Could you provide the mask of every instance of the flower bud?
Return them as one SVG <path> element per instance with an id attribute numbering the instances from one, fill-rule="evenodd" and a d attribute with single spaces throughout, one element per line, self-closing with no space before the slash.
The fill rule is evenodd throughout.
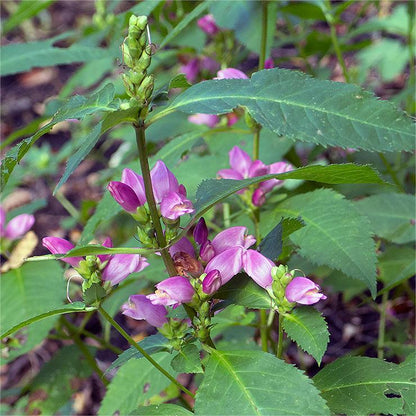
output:
<path id="1" fill-rule="evenodd" d="M 313 282 L 309 279 L 304 277 L 296 277 L 287 285 L 285 293 L 286 299 L 290 302 L 296 302 L 305 305 L 310 305 L 316 303 L 320 300 L 324 300 L 327 298 L 323 293 L 319 293 L 320 287 Z"/>
<path id="2" fill-rule="evenodd" d="M 201 217 L 195 227 L 193 232 L 193 236 L 195 240 L 199 245 L 203 245 L 207 240 L 208 236 L 208 229 L 206 225 L 205 221 L 203 217 Z"/>
<path id="3" fill-rule="evenodd" d="M 207 273 L 202 282 L 202 288 L 203 292 L 209 295 L 210 295 L 217 291 L 222 285 L 221 275 L 219 271 L 215 269 Z"/>

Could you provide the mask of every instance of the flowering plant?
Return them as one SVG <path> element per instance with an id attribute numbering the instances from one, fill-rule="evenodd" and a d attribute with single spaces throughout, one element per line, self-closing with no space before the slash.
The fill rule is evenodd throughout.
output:
<path id="1" fill-rule="evenodd" d="M 346 50 L 358 63 L 377 53 L 359 54 L 349 41 L 364 29 L 349 34 L 340 46 L 338 37 L 359 4 L 322 2 L 140 2 L 122 13 L 128 3 L 96 1 L 91 26 L 82 31 L 83 38 L 68 48 L 56 47 L 51 40 L 4 46 L 13 59 L 1 69 L 11 76 L 25 65 L 39 69 L 52 62 L 63 64 L 69 55 L 84 62 L 55 100 L 45 106 L 46 116 L 20 131 L 32 134 L 7 152 L 2 163 L 2 183 L 8 197 L 0 211 L 1 254 L 7 264 L 0 282 L 2 354 L 10 374 L 29 366 L 42 368 L 35 378 L 27 374 L 5 394 L 6 414 L 128 414 L 247 415 L 413 414 L 414 352 L 409 337 L 412 328 L 401 320 L 400 309 L 413 310 L 411 295 L 414 254 L 414 203 L 411 166 L 414 141 L 411 118 L 358 87 L 358 69 L 349 71 L 342 55 Z M 64 120 L 78 121 L 62 127 L 71 139 L 58 151 L 34 147 L 34 142 Z M 323 81 L 323 67 L 333 49 L 339 62 L 330 78 L 347 82 Z M 309 36 L 301 37 L 296 22 L 307 23 L 313 14 L 326 22 L 311 23 Z M 386 31 L 393 21 L 405 21 L 403 7 L 396 17 L 368 25 Z M 77 95 L 61 102 L 78 85 L 95 90 L 89 97 Z M 5 34 L 22 16 L 24 6 L 16 6 L 16 14 L 5 25 Z M 43 198 L 20 208 L 18 202 L 39 191 Z M 19 181 L 19 168 L 31 172 L 19 189 L 12 189 Z M 409 23 L 406 34 L 410 46 L 414 16 L 409 7 Z M 49 1 L 24 11 L 28 14 L 48 8 Z M 58 173 L 63 173 L 52 195 L 48 187 Z M 19 76 L 15 81 L 27 86 L 34 78 Z M 401 26 L 388 40 L 402 36 L 405 30 Z M 282 66 L 310 71 L 315 78 Z M 409 90 L 414 86 L 409 59 Z M 113 71 L 117 57 L 121 76 Z M 47 63 L 35 60 L 37 51 Z M 50 363 L 41 365 L 56 350 Z M 7 147 L 17 136 L 6 138 Z M 87 395 L 95 405 L 85 405 Z M 78 31 L 64 41 L 71 42 Z M 395 83 L 405 83 L 403 75 Z"/>

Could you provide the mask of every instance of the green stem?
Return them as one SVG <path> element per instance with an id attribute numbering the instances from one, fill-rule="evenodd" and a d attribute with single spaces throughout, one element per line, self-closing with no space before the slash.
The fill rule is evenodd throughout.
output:
<path id="1" fill-rule="evenodd" d="M 139 159 L 144 183 L 146 199 L 148 204 L 150 214 L 156 235 L 156 239 L 159 247 L 161 255 L 169 275 L 170 276 L 178 275 L 172 259 L 166 246 L 166 241 L 160 221 L 160 219 L 153 191 L 148 160 L 145 137 L 145 128 L 143 120 L 139 120 L 139 122 L 134 124 L 134 126 L 136 133 L 136 141 L 139 153 Z"/>
<path id="2" fill-rule="evenodd" d="M 267 320 L 268 322 L 267 311 L 264 309 L 260 309 L 260 334 L 262 350 L 265 352 L 268 352 L 268 331 Z"/>
<path id="3" fill-rule="evenodd" d="M 223 205 L 223 216 L 224 226 L 225 228 L 229 228 L 231 226 L 230 217 L 230 204 L 226 202 L 224 202 Z"/>
<path id="4" fill-rule="evenodd" d="M 409 75 L 408 84 L 410 91 L 415 91 L 416 83 L 415 63 L 414 42 L 413 35 L 414 31 L 415 19 L 415 5 L 414 1 L 407 1 L 408 14 L 409 18 L 408 25 L 407 41 L 409 53 Z M 414 114 L 416 110 L 416 106 L 413 94 L 409 94 L 407 105 L 407 110 L 410 114 Z"/>
<path id="5" fill-rule="evenodd" d="M 279 321 L 278 326 L 279 324 L 278 331 L 278 337 L 277 350 L 276 354 L 277 358 L 282 359 L 283 351 L 283 340 L 284 336 L 283 325 L 284 316 L 281 314 L 279 314 Z"/>
<path id="6" fill-rule="evenodd" d="M 386 321 L 386 317 L 388 298 L 388 292 L 386 292 L 382 294 L 382 299 L 380 307 L 381 307 L 380 316 L 378 335 L 377 351 L 377 355 L 379 359 L 383 359 L 384 355 L 385 332 Z"/>
<path id="7" fill-rule="evenodd" d="M 77 220 L 79 219 L 79 213 L 77 209 L 75 207 L 62 193 L 63 192 L 58 192 L 54 195 L 59 202 L 72 217 Z"/>
<path id="8" fill-rule="evenodd" d="M 180 389 L 191 397 L 195 399 L 195 395 L 184 386 L 180 383 L 151 357 L 138 343 L 136 343 L 132 337 L 128 335 L 126 331 L 104 310 L 102 306 L 99 306 L 98 310 L 105 319 L 126 339 L 129 343 L 132 346 L 144 356 L 151 364 L 171 381 Z"/>
<path id="9" fill-rule="evenodd" d="M 330 28 L 330 33 L 331 41 L 333 46 L 339 63 L 342 69 L 343 75 L 346 82 L 349 83 L 350 79 L 348 72 L 341 50 L 338 40 L 334 23 L 333 17 L 330 12 L 331 6 L 330 0 L 325 0 L 326 9 L 324 13 L 326 20 Z"/>
<path id="10" fill-rule="evenodd" d="M 267 35 L 268 27 L 268 0 L 263 0 L 262 3 L 262 24 L 261 41 L 259 59 L 259 70 L 263 69 L 264 67 L 266 52 Z"/>
<path id="11" fill-rule="evenodd" d="M 260 126 L 254 131 L 253 136 L 253 160 L 257 160 L 259 159 L 259 155 L 260 137 L 260 132 L 261 128 Z"/>
<path id="12" fill-rule="evenodd" d="M 108 386 L 110 382 L 105 376 L 101 369 L 98 366 L 93 356 L 87 347 L 82 341 L 79 336 L 78 331 L 74 330 L 74 326 L 67 321 L 64 317 L 61 317 L 61 323 L 66 327 L 70 334 L 71 338 L 79 349 L 84 355 L 87 362 L 90 366 L 97 374 L 102 381 L 105 386 Z"/>

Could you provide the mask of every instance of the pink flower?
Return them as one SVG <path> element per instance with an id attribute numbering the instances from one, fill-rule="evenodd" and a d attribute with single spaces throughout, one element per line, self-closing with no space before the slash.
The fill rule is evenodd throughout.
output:
<path id="1" fill-rule="evenodd" d="M 151 325 L 157 327 L 161 327 L 168 322 L 167 317 L 167 311 L 165 307 L 161 305 L 156 305 L 151 302 L 145 295 L 131 295 L 127 304 L 122 305 L 122 313 L 125 315 L 137 320 L 145 320 Z"/>
<path id="2" fill-rule="evenodd" d="M 249 276 L 260 286 L 266 289 L 271 287 L 273 280 L 271 275 L 271 271 L 275 264 L 256 250 L 247 250 L 243 255 L 243 265 L 244 269 Z"/>
<path id="3" fill-rule="evenodd" d="M 265 60 L 264 65 L 264 69 L 270 69 L 274 68 L 274 63 L 272 58 L 270 56 L 269 58 Z"/>
<path id="4" fill-rule="evenodd" d="M 323 293 L 319 293 L 320 287 L 308 278 L 302 277 L 295 277 L 287 286 L 285 292 L 286 299 L 290 302 L 296 302 L 305 305 L 310 305 L 316 303 L 320 300 L 324 300 L 327 298 Z"/>
<path id="5" fill-rule="evenodd" d="M 132 273 L 140 272 L 149 265 L 147 259 L 138 254 L 114 254 L 111 258 L 107 264 L 102 272 L 102 281 L 110 281 L 112 287 L 126 278 Z"/>
<path id="6" fill-rule="evenodd" d="M 180 276 L 173 276 L 157 284 L 155 293 L 147 296 L 147 297 L 154 305 L 158 305 L 171 306 L 175 308 L 183 303 L 189 303 L 192 299 L 195 292 L 193 287 L 187 278 Z"/>
<path id="7" fill-rule="evenodd" d="M 205 277 L 202 283 L 203 292 L 210 295 L 217 291 L 220 287 L 221 287 L 222 283 L 221 275 L 219 271 L 214 269 L 215 270 L 210 271 Z"/>
<path id="8" fill-rule="evenodd" d="M 191 201 L 186 198 L 186 190 L 184 186 L 180 184 L 172 172 L 167 167 L 163 161 L 158 160 L 150 173 L 153 191 L 156 203 L 160 204 L 162 216 L 174 220 L 183 215 L 194 211 Z M 143 205 L 146 201 L 146 198 L 143 178 L 135 172 L 129 169 L 123 169 L 122 182 L 113 181 L 108 184 L 108 189 L 116 201 L 128 212 L 135 213 L 138 207 Z"/>
<path id="9" fill-rule="evenodd" d="M 14 240 L 18 239 L 24 235 L 33 225 L 35 221 L 35 217 L 30 214 L 22 214 L 17 216 L 12 219 L 6 224 L 6 213 L 2 207 L 0 207 L 0 237 L 3 237 L 9 240 Z"/>
<path id="10" fill-rule="evenodd" d="M 46 237 L 42 239 L 42 245 L 46 248 L 53 254 L 65 254 L 74 248 L 74 245 L 68 241 L 64 239 L 56 237 Z M 69 264 L 74 267 L 78 267 L 80 261 L 84 260 L 83 257 L 68 257 L 66 258 L 59 259 Z"/>
<path id="11" fill-rule="evenodd" d="M 181 66 L 179 70 L 180 72 L 185 74 L 186 78 L 189 83 L 193 83 L 196 79 L 198 75 L 199 71 L 199 62 L 198 58 L 194 58 L 184 65 Z"/>
<path id="12" fill-rule="evenodd" d="M 241 71 L 237 69 L 233 68 L 224 68 L 226 69 L 219 70 L 217 73 L 217 77 L 213 79 L 248 79 L 247 75 Z"/>
<path id="13" fill-rule="evenodd" d="M 219 30 L 219 29 L 212 14 L 208 14 L 199 19 L 198 19 L 197 23 L 201 30 L 210 35 L 215 35 Z"/>
<path id="14" fill-rule="evenodd" d="M 240 180 L 270 174 L 284 173 L 293 169 L 292 165 L 285 162 L 277 162 L 270 165 L 265 165 L 262 161 L 258 160 L 253 161 L 247 153 L 237 146 L 234 146 L 229 153 L 229 162 L 232 169 L 222 169 L 216 174 L 223 179 L 227 179 Z M 274 188 L 283 185 L 284 181 L 275 179 L 271 179 L 260 183 L 253 193 L 252 197 L 252 201 L 255 206 L 260 206 L 265 203 L 265 194 L 269 192 Z M 246 190 L 242 190 L 236 193 L 244 193 Z"/>
<path id="15" fill-rule="evenodd" d="M 206 125 L 211 128 L 216 126 L 220 120 L 218 116 L 216 115 L 198 113 L 188 117 L 188 121 L 194 124 L 199 125 Z"/>

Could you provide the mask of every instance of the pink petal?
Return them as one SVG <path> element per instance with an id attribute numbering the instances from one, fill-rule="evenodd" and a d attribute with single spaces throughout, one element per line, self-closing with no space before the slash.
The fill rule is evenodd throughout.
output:
<path id="1" fill-rule="evenodd" d="M 219 29 L 212 14 L 208 14 L 199 19 L 198 19 L 197 23 L 201 30 L 210 35 L 213 35 L 217 33 Z"/>
<path id="2" fill-rule="evenodd" d="M 229 161 L 231 168 L 235 171 L 239 172 L 244 178 L 248 178 L 251 165 L 253 163 L 250 156 L 243 150 L 237 146 L 234 146 L 229 153 Z"/>
<path id="3" fill-rule="evenodd" d="M 319 293 L 320 287 L 313 282 L 309 279 L 304 277 L 296 277 L 287 285 L 285 292 L 286 299 L 290 302 L 295 302 L 306 305 L 310 305 L 316 303 L 320 300 L 323 300 L 327 298 L 323 293 Z"/>
<path id="4" fill-rule="evenodd" d="M 203 281 L 202 284 L 203 292 L 207 294 L 211 294 L 215 292 L 221 287 L 223 283 L 222 282 L 221 273 L 217 270 L 211 270 L 206 276 Z"/>
<path id="5" fill-rule="evenodd" d="M 244 179 L 244 178 L 241 173 L 236 171 L 233 169 L 222 169 L 217 172 L 217 176 L 220 178 L 225 179 L 240 180 Z"/>
<path id="6" fill-rule="evenodd" d="M 205 269 L 205 273 L 209 274 L 212 270 L 218 270 L 220 273 L 222 284 L 226 283 L 234 276 L 239 273 L 242 267 L 242 257 L 244 250 L 242 247 L 234 247 L 224 251 L 220 254 L 214 257 L 207 265 Z"/>
<path id="7" fill-rule="evenodd" d="M 243 267 L 247 274 L 260 286 L 264 288 L 271 287 L 273 280 L 271 275 L 271 271 L 275 264 L 269 259 L 264 256 L 260 253 L 255 250 L 247 250 L 243 256 Z"/>
<path id="8" fill-rule="evenodd" d="M 68 241 L 64 239 L 56 237 L 46 237 L 42 239 L 42 245 L 46 248 L 53 254 L 65 254 L 74 248 L 74 245 Z M 61 258 L 61 260 L 73 266 L 73 267 L 77 267 L 80 261 L 84 260 L 83 257 L 69 257 L 67 258 Z"/>
<path id="9" fill-rule="evenodd" d="M 266 58 L 264 65 L 264 69 L 270 69 L 274 68 L 274 63 L 272 58 L 268 58 L 267 60 Z"/>
<path id="10" fill-rule="evenodd" d="M 179 188 L 179 184 L 176 178 L 173 174 L 167 167 L 163 161 L 158 160 L 153 168 L 150 173 L 151 177 L 154 195 L 157 203 L 160 203 L 166 194 L 170 192 L 178 192 Z"/>
<path id="11" fill-rule="evenodd" d="M 126 278 L 132 273 L 139 272 L 149 265 L 147 262 L 147 259 L 138 254 L 115 254 L 107 264 L 102 273 L 102 281 L 110 281 L 112 286 L 116 285 Z"/>
<path id="12" fill-rule="evenodd" d="M 144 295 L 133 295 L 129 297 L 129 303 L 122 305 L 122 313 L 125 315 L 137 320 L 145 320 L 151 325 L 157 327 L 161 327 L 168 322 L 167 317 L 167 311 L 164 306 L 152 304 L 150 300 Z"/>
<path id="13" fill-rule="evenodd" d="M 142 206 L 146 201 L 144 182 L 142 176 L 138 174 L 132 170 L 125 168 L 122 173 L 122 178 L 121 182 L 125 183 L 127 185 L 132 188 L 140 202 Z"/>
<path id="14" fill-rule="evenodd" d="M 243 248 L 247 248 L 251 246 L 256 242 L 255 238 L 251 235 L 246 235 L 247 231 L 247 228 L 242 226 L 235 226 L 237 227 L 232 227 L 220 232 L 212 241 L 212 245 L 214 248 L 216 256 L 217 255 L 229 248 L 237 246 L 242 246 Z"/>
<path id="15" fill-rule="evenodd" d="M 112 241 L 110 237 L 107 237 L 102 244 L 103 247 L 112 248 L 113 246 Z M 111 254 L 107 254 L 105 255 L 97 255 L 97 256 L 102 264 L 103 263 L 111 258 L 112 256 Z"/>
<path id="16" fill-rule="evenodd" d="M 198 75 L 199 71 L 199 62 L 198 58 L 195 58 L 190 60 L 187 64 L 181 66 L 179 70 L 181 73 L 185 74 L 186 78 L 189 83 L 193 83 L 196 79 Z"/>
<path id="17" fill-rule="evenodd" d="M 183 237 L 169 248 L 169 252 L 171 256 L 178 252 L 184 252 L 192 256 L 194 258 L 195 254 L 194 248 L 191 242 L 185 237 Z"/>
<path id="18" fill-rule="evenodd" d="M 192 202 L 181 195 L 175 192 L 170 192 L 165 194 L 161 201 L 160 205 L 160 209 L 162 216 L 171 220 L 175 220 L 181 216 L 187 214 L 194 212 Z"/>
<path id="19" fill-rule="evenodd" d="M 208 229 L 206 225 L 205 221 L 203 217 L 201 217 L 195 227 L 193 232 L 193 236 L 196 242 L 200 245 L 205 244 L 203 243 L 207 242 L 208 236 Z"/>
<path id="20" fill-rule="evenodd" d="M 23 236 L 33 225 L 35 221 L 35 217 L 30 214 L 22 214 L 17 216 L 10 220 L 6 226 L 4 236 L 9 239 L 13 240 L 17 239 Z"/>
<path id="21" fill-rule="evenodd" d="M 188 117 L 188 121 L 194 124 L 199 125 L 206 125 L 211 128 L 215 127 L 218 123 L 220 119 L 217 115 L 198 113 Z"/>
<path id="22" fill-rule="evenodd" d="M 233 68 L 227 68 L 221 70 L 217 72 L 217 77 L 214 79 L 248 79 L 247 75 L 241 71 L 237 69 Z"/>
<path id="23" fill-rule="evenodd" d="M 249 178 L 254 177 L 261 176 L 265 175 L 269 173 L 269 167 L 259 160 L 255 160 L 251 165 L 249 169 L 248 176 Z"/>
<path id="24" fill-rule="evenodd" d="M 132 188 L 122 182 L 112 181 L 107 186 L 107 188 L 113 197 L 120 206 L 125 210 L 132 213 L 136 212 L 139 206 L 143 205 Z"/>
<path id="25" fill-rule="evenodd" d="M 173 276 L 157 284 L 156 287 L 157 289 L 155 293 L 147 296 L 148 300 L 149 298 L 153 304 L 176 307 L 182 303 L 187 303 L 191 301 L 193 296 L 195 292 L 193 287 L 187 278 L 180 276 Z"/>

